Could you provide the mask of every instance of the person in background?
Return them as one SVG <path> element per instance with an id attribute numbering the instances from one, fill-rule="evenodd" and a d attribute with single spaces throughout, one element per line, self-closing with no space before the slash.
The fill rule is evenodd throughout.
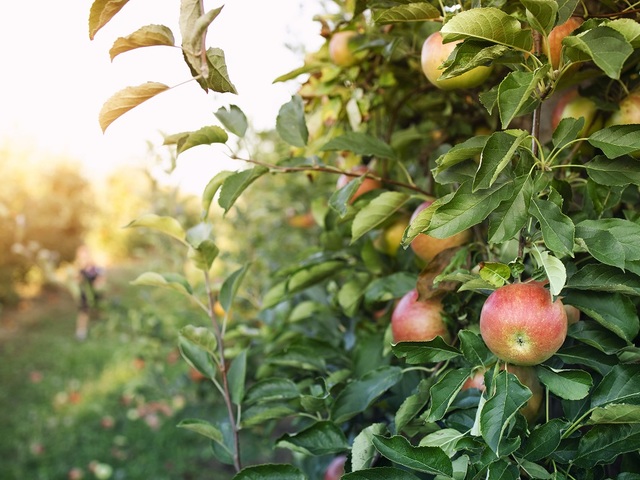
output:
<path id="1" fill-rule="evenodd" d="M 85 244 L 78 248 L 76 255 L 78 294 L 78 299 L 79 303 L 76 324 L 76 330 L 75 335 L 78 340 L 85 340 L 88 334 L 89 322 L 92 311 L 97 307 L 98 293 L 96 287 L 103 275 L 102 269 L 96 265 L 89 249 Z"/>

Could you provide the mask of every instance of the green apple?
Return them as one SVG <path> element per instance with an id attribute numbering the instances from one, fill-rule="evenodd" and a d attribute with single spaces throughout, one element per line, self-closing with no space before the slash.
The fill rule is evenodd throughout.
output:
<path id="1" fill-rule="evenodd" d="M 539 282 L 509 284 L 499 288 L 490 294 L 480 312 L 480 333 L 487 347 L 500 359 L 510 364 L 530 366 L 539 364 L 550 358 L 562 345 L 566 337 L 568 324 L 566 309 L 560 299 L 553 300 L 549 291 Z"/>
<path id="2" fill-rule="evenodd" d="M 442 72 L 442 63 L 446 61 L 455 48 L 456 44 L 461 42 L 443 43 L 443 39 L 440 32 L 434 32 L 424 41 L 421 52 L 421 61 L 422 69 L 425 75 L 430 82 L 437 87 L 444 90 L 450 90 L 466 88 L 472 88 L 480 85 L 485 82 L 493 70 L 492 66 L 478 66 L 458 76 L 446 79 L 440 79 Z"/>
<path id="3" fill-rule="evenodd" d="M 349 30 L 345 30 L 334 33 L 329 40 L 329 57 L 334 64 L 341 67 L 348 67 L 353 65 L 364 58 L 365 52 L 355 52 L 354 40 L 358 35 L 357 31 Z"/>
<path id="4" fill-rule="evenodd" d="M 579 95 L 578 90 L 570 90 L 561 96 L 558 102 L 553 109 L 551 120 L 552 129 L 555 130 L 562 119 L 569 118 L 584 118 L 585 123 L 579 134 L 580 137 L 586 137 L 602 127 L 602 121 L 598 113 L 597 105 L 590 99 Z"/>

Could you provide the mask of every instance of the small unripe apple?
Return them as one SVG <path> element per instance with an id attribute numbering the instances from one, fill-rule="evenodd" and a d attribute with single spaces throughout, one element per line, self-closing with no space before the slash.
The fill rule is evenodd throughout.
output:
<path id="1" fill-rule="evenodd" d="M 350 203 L 352 203 L 363 194 L 375 189 L 382 188 L 382 184 L 380 181 L 367 177 L 366 177 L 355 192 L 350 199 Z M 344 187 L 347 183 L 356 177 L 343 174 L 337 178 L 336 187 L 339 189 Z M 351 169 L 350 172 L 360 176 L 366 174 L 370 170 L 362 164 Z"/>
<path id="2" fill-rule="evenodd" d="M 435 297 L 419 301 L 417 300 L 419 295 L 417 289 L 413 289 L 404 295 L 398 302 L 393 311 L 391 319 L 391 326 L 394 343 L 405 341 L 429 341 L 441 336 L 445 341 L 450 342 L 450 335 L 442 316 L 443 308 L 441 301 Z"/>
<path id="3" fill-rule="evenodd" d="M 532 393 L 531 397 L 524 406 L 520 409 L 520 413 L 531 423 L 537 418 L 543 398 L 543 389 L 540 383 L 534 368 L 526 366 L 506 365 L 507 371 L 515 375 L 522 384 L 530 389 Z M 461 390 L 467 390 L 472 388 L 476 388 L 482 392 L 486 389 L 484 381 L 485 369 L 479 369 L 474 375 L 470 376 L 463 385 Z M 504 370 L 504 365 L 499 369 Z"/>
<path id="4" fill-rule="evenodd" d="M 620 102 L 618 111 L 614 112 L 607 122 L 607 126 L 630 124 L 640 124 L 640 91 L 631 92 L 631 93 Z"/>
<path id="5" fill-rule="evenodd" d="M 553 28 L 550 33 L 548 38 L 549 42 L 549 60 L 554 70 L 559 69 L 562 50 L 562 40 L 569 35 L 583 23 L 583 19 L 579 17 L 570 17 L 566 22 Z"/>
<path id="6" fill-rule="evenodd" d="M 409 216 L 400 216 L 383 230 L 378 238 L 374 241 L 374 245 L 377 249 L 390 256 L 396 256 L 402 240 L 404 232 L 409 223 Z"/>
<path id="7" fill-rule="evenodd" d="M 553 109 L 551 121 L 552 127 L 554 131 L 562 119 L 569 118 L 584 118 L 584 125 L 579 134 L 580 137 L 586 137 L 602 126 L 602 122 L 597 115 L 598 111 L 597 106 L 591 99 L 580 96 L 576 90 L 571 90 L 563 95 Z"/>
<path id="8" fill-rule="evenodd" d="M 466 244 L 471 240 L 472 234 L 471 230 L 466 230 L 444 239 L 439 239 L 423 233 L 418 234 L 410 244 L 412 250 L 419 258 L 427 262 L 431 261 L 435 256 L 446 249 L 460 246 Z M 421 211 L 428 207 L 433 202 L 427 201 L 419 205 L 412 214 L 410 221 L 413 221 Z"/>
<path id="9" fill-rule="evenodd" d="M 567 334 L 567 315 L 561 299 L 552 300 L 550 292 L 539 282 L 509 284 L 499 288 L 489 295 L 482 308 L 480 316 L 480 333 L 486 345 L 498 358 L 515 365 L 536 365 L 548 359 L 562 346 Z"/>
<path id="10" fill-rule="evenodd" d="M 346 462 L 347 456 L 341 455 L 334 458 L 330 463 L 325 471 L 324 480 L 339 480 L 343 476 L 344 472 L 344 466 Z"/>
<path id="11" fill-rule="evenodd" d="M 458 76 L 446 79 L 440 79 L 443 70 L 441 66 L 448 58 L 460 41 L 455 42 L 443 43 L 443 39 L 440 32 L 435 32 L 428 37 L 423 44 L 421 52 L 421 63 L 423 72 L 429 81 L 438 88 L 446 90 L 451 90 L 465 88 L 472 88 L 480 85 L 486 81 L 492 71 L 492 66 L 478 66 Z"/>
<path id="12" fill-rule="evenodd" d="M 354 53 L 354 48 L 351 43 L 357 35 L 357 32 L 352 30 L 347 30 L 334 33 L 329 40 L 329 57 L 334 64 L 341 67 L 348 67 L 353 65 L 363 58 L 362 52 L 358 53 Z"/>

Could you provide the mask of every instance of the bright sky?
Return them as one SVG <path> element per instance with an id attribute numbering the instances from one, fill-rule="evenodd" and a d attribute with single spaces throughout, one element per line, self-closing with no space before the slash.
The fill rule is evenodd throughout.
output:
<path id="1" fill-rule="evenodd" d="M 163 93 L 120 117 L 103 134 L 98 123 L 98 114 L 103 103 L 114 93 L 124 87 L 155 81 L 172 86 L 187 80 L 190 76 L 179 49 L 168 47 L 149 47 L 125 53 L 110 61 L 108 51 L 117 37 L 127 35 L 147 24 L 163 24 L 171 28 L 179 43 L 178 15 L 180 0 L 132 0 L 90 41 L 88 37 L 88 16 L 92 0 L 85 0 L 64 6 L 49 0 L 30 1 L 3 2 L 0 6 L 0 49 L 3 73 L 0 79 L 0 144 L 9 138 L 12 143 L 26 142 L 37 150 L 65 156 L 82 161 L 89 176 L 99 176 L 112 170 L 115 165 L 136 164 L 146 155 L 148 141 L 161 144 L 160 132 L 177 133 L 219 123 L 212 113 L 224 106 L 238 105 L 258 130 L 273 127 L 280 106 L 288 101 L 299 83 L 271 84 L 276 77 L 302 65 L 302 54 L 292 52 L 285 45 L 306 45 L 307 50 L 316 50 L 322 43 L 319 23 L 313 21 L 313 15 L 319 11 L 318 2 L 309 0 L 278 0 L 274 2 L 259 0 L 227 0 L 222 12 L 213 23 L 207 38 L 208 46 L 223 48 L 230 77 L 240 95 L 210 93 L 206 94 L 194 81 Z M 210 177 L 222 167 L 232 169 L 241 168 L 209 147 L 197 147 L 182 154 L 172 181 L 190 190 L 200 192 Z M 219 7 L 224 1 L 205 1 L 206 10 Z"/>

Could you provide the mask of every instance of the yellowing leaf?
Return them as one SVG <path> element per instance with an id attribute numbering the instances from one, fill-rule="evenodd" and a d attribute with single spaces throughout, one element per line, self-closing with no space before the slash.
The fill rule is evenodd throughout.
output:
<path id="1" fill-rule="evenodd" d="M 125 113 L 158 94 L 170 89 L 167 85 L 156 82 L 148 82 L 138 86 L 124 88 L 115 94 L 104 103 L 99 115 L 99 120 L 103 133 L 108 126 Z"/>
<path id="2" fill-rule="evenodd" d="M 175 40 L 172 31 L 167 27 L 163 25 L 148 25 L 142 27 L 126 37 L 121 37 L 116 40 L 109 52 L 112 61 L 118 55 L 125 52 L 139 48 L 153 46 L 174 46 Z"/>
<path id="3" fill-rule="evenodd" d="M 95 0 L 90 9 L 89 26 L 89 35 L 91 40 L 93 40 L 96 33 L 114 17 L 124 6 L 130 0 Z"/>

